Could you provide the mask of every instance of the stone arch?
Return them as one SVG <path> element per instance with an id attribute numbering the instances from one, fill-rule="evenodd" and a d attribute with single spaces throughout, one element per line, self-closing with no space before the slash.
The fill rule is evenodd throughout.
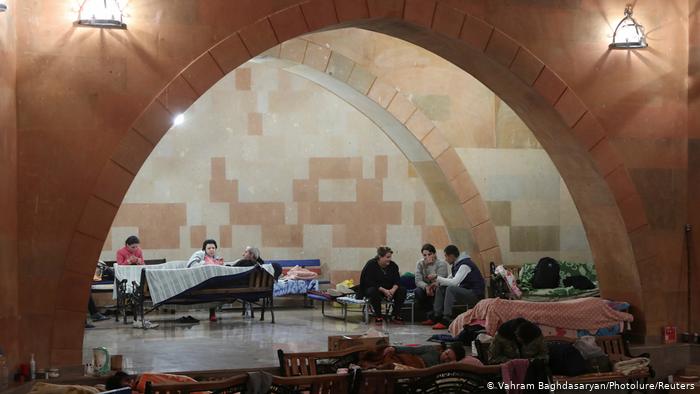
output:
<path id="1" fill-rule="evenodd" d="M 641 312 L 644 306 L 636 259 L 646 259 L 643 233 L 647 223 L 642 201 L 621 159 L 610 143 L 602 126 L 570 86 L 550 68 L 517 41 L 486 21 L 468 12 L 466 3 L 458 0 L 448 2 L 413 0 L 313 0 L 300 2 L 283 10 L 268 15 L 228 36 L 196 59 L 173 79 L 143 112 L 124 135 L 103 167 L 75 229 L 66 259 L 76 261 L 72 272 L 92 273 L 99 240 L 104 240 L 121 201 L 138 170 L 163 134 L 170 128 L 172 115 L 184 111 L 200 95 L 223 76 L 247 60 L 280 43 L 311 31 L 346 26 L 359 27 L 391 35 L 409 41 L 445 58 L 474 76 L 502 98 L 528 125 L 555 163 L 568 187 L 580 213 L 599 272 L 602 296 L 628 300 Z M 51 344 L 52 349 L 73 349 L 74 341 L 62 338 L 63 329 Z M 66 270 L 58 289 L 75 287 L 72 275 Z M 78 359 L 79 352 L 58 356 L 56 360 Z M 73 292 L 72 300 L 84 299 L 84 295 Z M 56 309 L 65 309 L 66 300 L 57 304 Z M 636 328 L 643 332 L 643 316 L 637 315 L 642 324 Z M 69 320 L 78 322 L 82 319 L 75 316 Z"/>
<path id="2" fill-rule="evenodd" d="M 449 233 L 455 235 L 452 240 L 460 240 L 465 237 L 464 228 L 450 223 L 446 215 L 453 215 L 467 223 L 472 243 L 457 242 L 466 245 L 475 260 L 481 263 L 484 270 L 491 261 L 498 263 L 502 262 L 501 252 L 496 235 L 496 231 L 487 207 L 469 172 L 438 126 L 433 123 L 421 109 L 412 104 L 409 98 L 390 83 L 382 78 L 372 74 L 350 59 L 345 58 L 350 65 L 339 72 L 330 69 L 330 59 L 336 56 L 344 56 L 329 48 L 325 48 L 304 38 L 287 41 L 264 53 L 299 64 L 305 64 L 321 73 L 325 73 L 346 84 L 383 108 L 397 119 L 429 153 L 445 181 L 440 177 L 439 186 L 453 193 L 458 203 L 443 210 L 443 215 Z M 282 56 L 282 45 L 292 45 L 300 49 L 290 56 Z M 426 171 L 435 171 L 426 167 Z"/>

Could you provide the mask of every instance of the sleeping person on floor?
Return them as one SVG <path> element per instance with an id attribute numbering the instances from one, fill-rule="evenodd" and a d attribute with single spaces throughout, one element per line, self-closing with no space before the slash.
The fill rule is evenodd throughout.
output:
<path id="1" fill-rule="evenodd" d="M 461 343 L 455 342 L 446 347 L 445 345 L 439 346 L 434 345 L 414 346 L 392 346 L 381 348 L 376 351 L 368 351 L 362 355 L 358 365 L 364 369 L 376 369 L 385 370 L 415 368 L 425 368 L 434 366 L 442 363 L 459 362 L 465 359 L 466 351 Z"/>
<path id="2" fill-rule="evenodd" d="M 500 364 L 515 359 L 542 359 L 548 362 L 548 350 L 542 333 L 539 327 L 533 323 L 523 318 L 518 318 L 504 322 L 499 328 L 495 336 L 489 347 L 488 354 L 488 364 Z"/>

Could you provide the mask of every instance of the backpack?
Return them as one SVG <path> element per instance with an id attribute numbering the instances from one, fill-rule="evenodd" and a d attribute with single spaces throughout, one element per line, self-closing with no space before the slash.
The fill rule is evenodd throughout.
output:
<path id="1" fill-rule="evenodd" d="M 540 259 L 535 268 L 532 284 L 533 288 L 538 289 L 542 289 L 555 288 L 559 287 L 560 275 L 560 267 L 558 262 L 554 259 L 550 257 L 545 257 Z"/>

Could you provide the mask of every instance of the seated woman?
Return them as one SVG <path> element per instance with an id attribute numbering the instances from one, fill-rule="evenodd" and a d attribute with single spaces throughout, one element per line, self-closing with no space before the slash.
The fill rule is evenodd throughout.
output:
<path id="1" fill-rule="evenodd" d="M 523 318 L 518 318 L 503 323 L 499 328 L 489 348 L 488 355 L 488 360 L 489 364 L 498 364 L 506 362 L 513 359 L 542 359 L 548 362 L 548 352 L 543 335 L 539 327 L 533 323 Z"/>
<path id="2" fill-rule="evenodd" d="M 462 344 L 458 342 L 454 342 L 447 347 L 443 345 L 441 346 L 430 345 L 418 346 L 392 346 L 384 348 L 383 351 L 375 352 L 370 351 L 364 354 L 360 363 L 364 370 L 372 368 L 381 369 L 394 369 L 397 364 L 404 366 L 415 368 L 422 368 L 431 367 L 442 363 L 457 362 L 462 360 L 466 357 L 466 352 Z"/>
<path id="3" fill-rule="evenodd" d="M 223 265 L 223 258 L 216 255 L 216 249 L 219 247 L 214 239 L 208 239 L 203 242 L 202 250 L 195 252 L 190 258 L 186 267 L 188 268 L 196 267 L 206 265 Z M 212 323 L 217 321 L 216 312 L 216 308 L 210 308 L 209 319 Z"/>

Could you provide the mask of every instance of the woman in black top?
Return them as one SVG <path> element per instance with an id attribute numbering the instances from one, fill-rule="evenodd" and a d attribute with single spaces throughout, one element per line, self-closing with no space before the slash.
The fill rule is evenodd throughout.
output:
<path id="1" fill-rule="evenodd" d="M 360 284 L 360 296 L 368 297 L 376 323 L 381 323 L 383 319 L 381 311 L 381 304 L 382 300 L 393 301 L 393 309 L 394 321 L 399 322 L 403 322 L 400 312 L 406 297 L 406 289 L 399 285 L 399 281 L 400 277 L 398 265 L 391 260 L 393 252 L 388 246 L 380 246 L 377 250 L 377 256 L 367 262 L 361 273 Z"/>

